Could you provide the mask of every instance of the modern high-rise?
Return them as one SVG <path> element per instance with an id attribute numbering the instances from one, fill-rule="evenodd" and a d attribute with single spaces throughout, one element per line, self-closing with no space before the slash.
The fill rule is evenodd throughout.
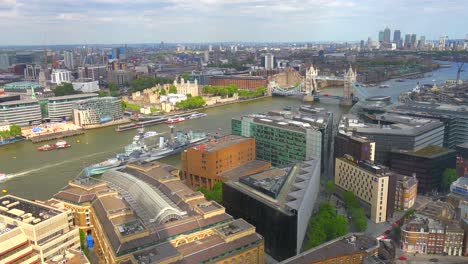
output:
<path id="1" fill-rule="evenodd" d="M 267 53 L 264 58 L 265 60 L 264 68 L 267 70 L 270 70 L 274 68 L 274 55 L 270 53 Z"/>
<path id="2" fill-rule="evenodd" d="M 311 160 L 285 167 L 274 168 L 223 183 L 223 202 L 228 213 L 236 218 L 242 218 L 256 227 L 256 231 L 265 238 L 265 251 L 275 259 L 280 261 L 298 254 L 302 248 L 310 217 L 315 206 L 320 184 L 320 163 L 316 160 Z"/>
<path id="3" fill-rule="evenodd" d="M 21 126 L 29 126 L 42 123 L 41 107 L 37 100 L 28 99 L 26 100 L 21 100 L 9 101 L 0 103 L 0 122 L 4 122 L 6 121 L 11 124 L 15 124 Z"/>
<path id="4" fill-rule="evenodd" d="M 327 171 L 328 159 L 331 147 L 332 113 L 322 110 L 315 113 L 311 112 L 271 111 L 266 114 L 254 114 L 232 119 L 232 133 L 236 135 L 241 135 L 245 137 L 254 137 L 256 140 L 256 155 L 257 159 L 269 161 L 275 166 L 287 166 L 300 161 L 314 159 L 321 160 L 322 170 Z"/>
<path id="5" fill-rule="evenodd" d="M 379 31 L 378 39 L 381 44 L 384 40 L 384 31 Z"/>
<path id="6" fill-rule="evenodd" d="M 57 256 L 64 256 L 67 250 L 80 248 L 80 240 L 78 228 L 73 227 L 71 211 L 60 210 L 56 208 L 40 203 L 31 201 L 11 195 L 7 195 L 0 198 L 0 221 L 5 225 L 11 225 L 16 226 L 22 229 L 27 238 L 33 244 L 33 249 L 38 255 L 41 263 L 47 263 L 52 260 Z M 9 240 L 13 243 L 15 240 Z"/>
<path id="7" fill-rule="evenodd" d="M 37 64 L 28 64 L 25 69 L 24 72 L 24 76 L 25 80 L 32 81 L 38 80 L 39 78 L 39 74 L 41 71 L 41 66 Z"/>
<path id="8" fill-rule="evenodd" d="M 415 48 L 417 43 L 417 38 L 416 34 L 411 34 L 411 42 L 410 40 L 411 44 L 411 48 Z"/>
<path id="9" fill-rule="evenodd" d="M 78 94 L 62 96 L 52 97 L 48 98 L 48 105 L 47 103 L 48 111 L 48 118 L 52 121 L 59 121 L 70 120 L 73 116 L 73 109 L 75 104 L 82 100 L 87 99 L 93 98 L 98 96 L 98 94 L 92 93 L 86 94 Z"/>
<path id="10" fill-rule="evenodd" d="M 201 187 L 211 189 L 215 183 L 230 180 L 234 178 L 261 171 L 270 167 L 270 162 L 260 161 L 255 159 L 255 138 L 247 138 L 235 135 L 228 135 L 200 145 L 184 150 L 181 155 L 181 178 L 189 186 L 194 189 Z"/>
<path id="11" fill-rule="evenodd" d="M 398 45 L 400 43 L 401 39 L 401 31 L 399 30 L 395 30 L 394 33 L 393 39 L 393 43 L 396 43 Z"/>
<path id="12" fill-rule="evenodd" d="M 384 37 L 383 42 L 387 43 L 391 43 L 391 30 L 387 27 L 386 29 L 385 27 L 384 33 Z"/>
<path id="13" fill-rule="evenodd" d="M 410 49 L 411 47 L 411 34 L 405 34 L 404 44 L 404 48 L 406 49 Z"/>
<path id="14" fill-rule="evenodd" d="M 5 54 L 0 54 L 0 70 L 7 70 L 9 68 L 10 64 L 10 58 L 8 54 L 4 53 Z"/>
<path id="15" fill-rule="evenodd" d="M 381 223 L 387 221 L 387 209 L 389 196 L 395 195 L 390 193 L 388 168 L 374 164 L 368 161 L 359 161 L 357 162 L 349 156 L 335 159 L 335 183 L 338 195 L 343 196 L 344 192 L 349 191 L 353 192 L 359 200 L 361 204 L 371 220 L 376 223 Z M 393 203 L 389 209 L 393 209 Z"/>
<path id="16" fill-rule="evenodd" d="M 73 52 L 69 51 L 65 51 L 64 54 L 64 63 L 66 68 L 70 70 L 74 70 L 75 69 L 74 56 Z"/>

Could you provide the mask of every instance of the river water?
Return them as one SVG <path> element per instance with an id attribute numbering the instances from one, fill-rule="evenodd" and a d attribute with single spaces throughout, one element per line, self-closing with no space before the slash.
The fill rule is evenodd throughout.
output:
<path id="1" fill-rule="evenodd" d="M 122 151 L 124 146 L 130 143 L 137 131 L 133 130 L 122 132 L 114 132 L 114 126 L 86 131 L 83 135 L 66 139 L 73 147 L 66 149 L 44 152 L 40 152 L 35 149 L 44 143 L 34 144 L 28 141 L 24 141 L 0 147 L 0 172 L 8 173 L 9 179 L 5 182 L 0 183 L 0 189 L 7 189 L 9 193 L 31 199 L 45 199 L 49 198 L 64 186 L 73 178 L 87 165 L 107 159 Z M 238 117 L 245 114 L 263 112 L 276 109 L 281 109 L 287 106 L 297 106 L 302 104 L 301 100 L 294 98 L 274 97 L 211 108 L 204 111 L 208 116 L 197 119 L 185 121 L 176 125 L 176 129 L 186 130 L 190 129 L 223 134 L 230 134 L 231 117 Z M 392 88 L 382 89 L 375 87 L 366 88 L 371 95 L 390 95 L 394 99 L 402 92 L 412 90 L 418 81 L 423 84 L 436 82 L 440 83 L 447 79 L 456 79 L 456 64 L 453 63 L 451 68 L 443 68 L 433 72 L 432 76 L 423 78 L 398 82 L 391 80 L 383 83 L 390 85 Z M 320 102 L 312 103 L 318 107 L 323 107 L 335 113 L 334 120 L 338 120 L 341 114 L 348 111 L 350 107 L 340 107 L 337 100 L 325 98 Z M 168 135 L 169 128 L 164 123 L 146 128 L 147 131 L 151 130 Z M 180 153 L 160 160 L 163 162 L 178 166 L 180 161 Z M 334 87 L 322 91 L 333 95 L 342 95 L 342 87 Z M 467 73 L 463 73 L 461 79 L 468 79 Z"/>

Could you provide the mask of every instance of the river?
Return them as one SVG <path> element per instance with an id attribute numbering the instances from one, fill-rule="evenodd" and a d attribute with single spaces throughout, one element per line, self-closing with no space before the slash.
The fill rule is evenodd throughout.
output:
<path id="1" fill-rule="evenodd" d="M 34 144 L 28 141 L 24 141 L 0 147 L 0 172 L 8 173 L 9 179 L 5 182 L 0 183 L 0 189 L 6 189 L 9 193 L 31 199 L 48 199 L 64 186 L 80 172 L 82 168 L 89 164 L 98 162 L 114 156 L 117 153 L 122 151 L 124 146 L 129 144 L 137 131 L 133 130 L 122 132 L 114 132 L 114 126 L 86 131 L 83 135 L 67 138 L 72 147 L 67 149 L 44 152 L 39 152 L 35 149 L 44 143 Z M 245 114 L 263 112 L 275 109 L 281 109 L 287 106 L 297 106 L 302 104 L 301 100 L 294 98 L 274 97 L 226 105 L 204 110 L 207 116 L 197 119 L 189 120 L 176 125 L 176 129 L 187 130 L 201 130 L 211 133 L 229 134 L 230 130 L 232 117 L 238 117 Z M 418 81 L 422 83 L 442 82 L 446 79 L 456 79 L 456 64 L 452 63 L 452 68 L 442 68 L 433 72 L 433 76 L 399 82 L 392 80 L 384 82 L 392 87 L 384 90 L 377 87 L 367 88 L 371 95 L 389 95 L 395 99 L 401 92 L 412 90 Z M 341 114 L 348 111 L 350 107 L 340 107 L 337 100 L 325 98 L 321 102 L 312 103 L 318 107 L 323 107 L 335 113 L 334 120 L 338 120 Z M 160 124 L 145 129 L 167 134 L 169 130 L 168 125 Z M 178 166 L 180 161 L 180 154 L 160 160 L 163 162 Z M 342 95 L 342 88 L 334 87 L 322 91 L 333 95 Z M 467 79 L 465 72 L 461 79 Z"/>

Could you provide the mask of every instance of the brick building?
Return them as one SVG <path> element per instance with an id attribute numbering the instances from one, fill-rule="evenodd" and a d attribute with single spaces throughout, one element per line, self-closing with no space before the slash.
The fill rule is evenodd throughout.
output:
<path id="1" fill-rule="evenodd" d="M 213 76 L 210 78 L 209 85 L 214 86 L 223 86 L 236 85 L 239 89 L 254 90 L 259 87 L 264 87 L 266 88 L 268 83 L 267 78 L 259 76 L 228 76 L 222 75 L 224 76 Z"/>

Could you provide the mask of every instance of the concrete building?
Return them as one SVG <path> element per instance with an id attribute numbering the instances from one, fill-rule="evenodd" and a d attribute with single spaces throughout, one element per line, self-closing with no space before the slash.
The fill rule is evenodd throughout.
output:
<path id="1" fill-rule="evenodd" d="M 32 243 L 28 239 L 23 230 L 19 227 L 15 225 L 7 225 L 0 221 L 0 259 L 1 263 L 16 263 L 31 264 L 39 262 L 39 257 L 36 252 L 34 252 Z"/>
<path id="2" fill-rule="evenodd" d="M 24 70 L 24 79 L 28 81 L 37 81 L 39 78 L 39 74 L 41 71 L 41 66 L 37 64 L 27 64 L 25 69 Z"/>
<path id="3" fill-rule="evenodd" d="M 465 106 L 459 105 L 443 104 L 420 102 L 412 102 L 409 104 L 404 104 L 392 106 L 388 111 L 392 113 L 401 114 L 425 118 L 438 119 L 445 125 L 444 134 L 444 147 L 454 149 L 458 145 L 468 142 L 468 110 Z"/>
<path id="4" fill-rule="evenodd" d="M 64 51 L 64 63 L 66 68 L 70 70 L 74 70 L 75 69 L 74 56 L 73 52 L 69 51 Z"/>
<path id="5" fill-rule="evenodd" d="M 311 159 L 324 160 L 322 164 L 327 160 L 327 156 L 323 150 L 327 148 L 329 144 L 324 140 L 327 139 L 328 131 L 325 131 L 329 123 L 329 119 L 322 117 L 310 117 L 306 114 L 294 113 L 287 111 L 272 111 L 266 114 L 254 114 L 232 119 L 232 133 L 246 137 L 252 137 L 256 139 L 256 155 L 257 159 L 269 161 L 275 166 L 287 166 L 296 162 Z"/>
<path id="6" fill-rule="evenodd" d="M 387 221 L 387 208 L 391 214 L 393 211 L 393 204 L 388 204 L 389 196 L 393 196 L 395 194 L 389 194 L 389 178 L 388 169 L 382 166 L 376 165 L 366 161 L 355 162 L 351 157 L 335 158 L 335 183 L 338 195 L 342 196 L 346 190 L 354 193 L 364 208 L 371 221 L 377 223 L 381 223 Z"/>
<path id="7" fill-rule="evenodd" d="M 52 260 L 55 256 L 64 255 L 68 249 L 80 249 L 80 241 L 78 229 L 73 227 L 71 221 L 71 214 L 67 211 L 63 211 L 49 206 L 10 195 L 7 195 L 0 198 L 0 221 L 7 225 L 15 225 L 22 229 L 28 240 L 31 241 L 33 249 L 38 254 L 39 258 L 42 263 Z"/>
<path id="8" fill-rule="evenodd" d="M 394 205 L 395 209 L 402 210 L 406 210 L 412 208 L 414 205 L 416 200 L 418 187 L 418 182 L 416 178 L 408 176 L 400 175 L 396 175 L 395 200 Z"/>
<path id="9" fill-rule="evenodd" d="M 70 120 L 73 116 L 73 109 L 77 102 L 87 99 L 93 98 L 98 96 L 98 94 L 92 93 L 86 94 L 78 94 L 62 96 L 52 97 L 48 98 L 48 118 L 52 121 L 59 121 Z"/>
<path id="10" fill-rule="evenodd" d="M 228 213 L 236 217 L 242 218 L 257 227 L 257 232 L 265 238 L 265 251 L 275 259 L 281 261 L 297 254 L 301 251 L 310 217 L 318 196 L 320 181 L 320 164 L 318 160 L 310 160 L 288 167 L 274 168 L 223 183 L 223 202 Z"/>
<path id="11" fill-rule="evenodd" d="M 81 79 L 86 78 L 90 78 L 94 81 L 101 81 L 107 79 L 107 67 L 106 65 L 102 65 L 100 66 L 91 66 L 79 67 L 78 70 L 79 78 Z"/>
<path id="12" fill-rule="evenodd" d="M 0 122 L 7 122 L 21 126 L 29 126 L 41 123 L 42 119 L 41 108 L 37 100 L 27 99 L 29 100 L 21 100 L 9 101 L 0 103 Z"/>
<path id="13" fill-rule="evenodd" d="M 368 263 L 381 263 L 371 261 L 378 258 L 377 257 L 379 246 L 379 241 L 372 237 L 359 233 L 352 233 L 341 237 L 334 239 L 314 248 L 301 253 L 295 256 L 280 262 L 280 264 L 317 264 L 340 263 L 365 264 Z"/>
<path id="14" fill-rule="evenodd" d="M 363 160 L 367 160 L 374 161 L 375 157 L 375 142 L 370 141 L 366 138 L 358 136 L 353 136 L 352 133 L 347 133 L 341 130 L 340 130 L 334 138 L 334 154 L 335 158 L 342 157 L 346 155 L 346 154 L 352 156 L 354 160 L 360 161 Z"/>
<path id="15" fill-rule="evenodd" d="M 208 84 L 212 86 L 223 86 L 236 85 L 240 89 L 250 90 L 254 90 L 259 87 L 267 87 L 268 83 L 267 78 L 260 76 L 254 76 L 232 75 L 224 75 L 220 76 L 214 75 L 209 78 Z"/>
<path id="16" fill-rule="evenodd" d="M 58 85 L 60 85 L 63 83 L 70 83 L 72 82 L 71 78 L 71 71 L 66 70 L 62 69 L 53 69 L 51 75 L 51 83 Z"/>
<path id="17" fill-rule="evenodd" d="M 340 121 L 338 129 L 348 133 L 366 138 L 375 143 L 375 161 L 388 165 L 390 164 L 390 152 L 393 150 L 403 150 L 416 151 L 430 145 L 442 147 L 444 139 L 444 124 L 437 120 L 392 114 L 374 114 L 375 121 L 381 124 L 375 124 L 362 121 L 353 115 L 349 114 L 343 116 Z"/>
<path id="18" fill-rule="evenodd" d="M 100 90 L 98 81 L 94 81 L 90 78 L 85 78 L 81 79 L 78 79 L 72 82 L 73 87 L 75 91 L 80 91 L 84 93 L 90 93 L 99 92 L 99 90 Z"/>
<path id="19" fill-rule="evenodd" d="M 31 97 L 34 90 L 34 93 L 40 93 L 44 91 L 44 89 L 39 83 L 33 82 L 12 82 L 14 83 L 9 83 L 4 85 L 3 87 L 4 91 L 8 93 L 9 94 L 20 94 L 25 96 L 26 97 Z"/>
<path id="20" fill-rule="evenodd" d="M 416 151 L 400 150 L 391 150 L 391 159 L 390 166 L 392 170 L 403 175 L 412 176 L 415 174 L 418 181 L 418 193 L 427 193 L 433 190 L 438 190 L 441 181 L 443 173 L 446 168 L 455 168 L 456 164 L 456 151 L 434 146 L 429 146 Z"/>
<path id="21" fill-rule="evenodd" d="M 265 62 L 264 67 L 266 70 L 270 70 L 274 69 L 274 55 L 269 53 L 267 54 L 266 54 L 264 58 Z"/>
<path id="22" fill-rule="evenodd" d="M 108 78 L 107 78 L 109 82 L 112 82 L 116 84 L 121 87 L 127 82 L 131 82 L 134 78 L 133 74 L 129 71 L 125 70 L 114 70 L 108 72 Z"/>
<path id="23" fill-rule="evenodd" d="M 90 230 L 95 241 L 95 250 L 100 256 L 100 261 L 107 263 L 125 264 L 132 263 L 164 264 L 169 263 L 181 264 L 198 263 L 264 263 L 263 238 L 255 232 L 255 227 L 240 219 L 234 220 L 221 205 L 213 201 L 207 201 L 201 193 L 192 190 L 180 181 L 175 167 L 157 162 L 131 163 L 121 170 L 111 170 L 103 174 L 101 182 L 90 178 L 75 180 L 74 185 L 86 185 L 79 191 L 75 186 L 70 186 L 56 195 L 57 198 L 71 204 L 81 201 L 91 204 L 91 213 L 94 223 Z M 100 187 L 91 187 L 97 183 Z"/>
<path id="24" fill-rule="evenodd" d="M 77 102 L 73 107 L 73 119 L 75 124 L 82 127 L 88 127 L 88 126 L 104 124 L 105 123 L 118 121 L 123 119 L 123 115 L 122 106 L 121 100 L 115 97 L 98 97 L 96 98 L 92 98 Z"/>
<path id="25" fill-rule="evenodd" d="M 10 65 L 10 58 L 8 54 L 4 53 L 2 54 L 0 54 L 0 70 L 8 70 L 8 69 Z"/>
<path id="26" fill-rule="evenodd" d="M 255 139 L 251 138 L 246 138 L 234 135 L 229 135 L 214 140 L 188 149 L 183 151 L 181 155 L 181 180 L 184 180 L 187 185 L 194 189 L 201 187 L 211 189 L 215 183 L 222 182 L 253 173 L 261 171 L 270 167 L 270 162 L 255 160 Z"/>

